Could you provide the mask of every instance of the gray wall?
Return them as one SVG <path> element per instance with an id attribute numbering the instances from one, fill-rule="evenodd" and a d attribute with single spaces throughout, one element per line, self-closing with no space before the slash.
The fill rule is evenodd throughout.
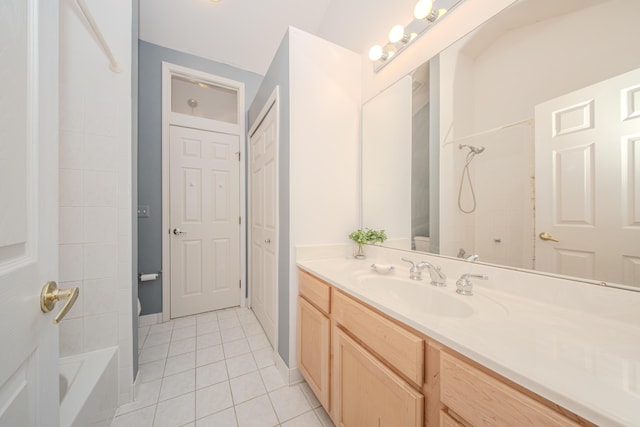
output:
<path id="1" fill-rule="evenodd" d="M 139 45 L 138 116 L 138 171 L 137 175 L 138 205 L 148 205 L 150 209 L 150 217 L 138 219 L 138 272 L 153 273 L 162 271 L 162 198 L 161 177 L 162 173 L 161 152 L 162 122 L 161 111 L 162 61 L 168 62 L 245 83 L 245 106 L 250 105 L 262 80 L 262 76 L 224 64 L 159 46 L 140 40 Z M 162 276 L 157 280 L 138 285 L 138 293 L 142 308 L 142 315 L 162 312 Z"/>
<path id="2" fill-rule="evenodd" d="M 278 303 L 279 309 L 277 322 L 278 326 L 278 352 L 285 363 L 289 364 L 289 335 L 290 331 L 289 312 L 289 261 L 290 257 L 289 248 L 289 212 L 289 184 L 290 130 L 289 121 L 290 117 L 289 76 L 289 36 L 287 32 L 277 52 L 248 112 L 248 124 L 253 123 L 276 86 L 279 86 L 279 146 L 278 151 L 279 177 L 279 220 L 278 255 L 279 259 L 278 272 Z"/>

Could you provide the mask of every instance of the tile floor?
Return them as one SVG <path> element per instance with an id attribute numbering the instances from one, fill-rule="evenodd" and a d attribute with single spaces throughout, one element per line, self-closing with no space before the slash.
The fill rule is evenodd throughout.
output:
<path id="1" fill-rule="evenodd" d="M 305 382 L 287 387 L 275 366 L 272 348 L 254 314 L 250 309 L 233 308 L 178 319 L 165 323 L 141 327 L 139 331 L 139 367 L 135 401 L 118 408 L 112 427 L 176 426 L 255 427 L 334 427 L 332 422 Z"/>

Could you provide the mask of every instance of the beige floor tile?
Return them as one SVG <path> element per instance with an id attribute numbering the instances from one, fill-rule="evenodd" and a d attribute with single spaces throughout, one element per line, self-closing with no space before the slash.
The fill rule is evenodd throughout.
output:
<path id="1" fill-rule="evenodd" d="M 225 409 L 233 407 L 233 401 L 230 386 L 228 380 L 196 391 L 196 413 L 197 419 L 205 417 Z"/>
<path id="2" fill-rule="evenodd" d="M 157 406 L 153 427 L 172 427 L 181 426 L 190 422 L 195 421 L 195 393 L 193 392 L 178 397 L 161 402 Z"/>
<path id="3" fill-rule="evenodd" d="M 278 420 L 270 401 L 268 397 L 264 395 L 246 402 L 236 405 L 236 414 L 239 427 L 272 427 L 278 424 Z"/>
<path id="4" fill-rule="evenodd" d="M 230 385 L 231 387 L 233 400 L 236 405 L 267 393 L 261 377 L 258 371 L 254 372 L 237 377 L 230 380 Z"/>

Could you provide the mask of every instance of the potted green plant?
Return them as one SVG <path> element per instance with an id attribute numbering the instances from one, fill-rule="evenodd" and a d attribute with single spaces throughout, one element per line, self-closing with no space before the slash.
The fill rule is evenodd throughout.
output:
<path id="1" fill-rule="evenodd" d="M 383 243 L 387 238 L 386 234 L 384 230 L 375 230 L 367 228 L 359 229 L 349 234 L 349 238 L 355 242 L 358 246 L 357 251 L 353 256 L 358 259 L 363 259 L 366 257 L 364 251 L 364 245 L 367 244 L 379 243 Z"/>

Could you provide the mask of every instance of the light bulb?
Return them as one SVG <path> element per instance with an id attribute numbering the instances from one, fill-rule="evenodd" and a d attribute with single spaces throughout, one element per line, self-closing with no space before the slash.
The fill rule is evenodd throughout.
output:
<path id="1" fill-rule="evenodd" d="M 371 61 L 376 61 L 382 58 L 383 54 L 383 50 L 381 46 L 379 45 L 375 45 L 370 49 L 369 53 L 369 57 Z"/>
<path id="2" fill-rule="evenodd" d="M 389 33 L 389 41 L 392 43 L 396 43 L 400 41 L 405 37 L 404 28 L 403 26 L 398 24 L 391 28 L 390 32 Z"/>
<path id="3" fill-rule="evenodd" d="M 414 9 L 414 17 L 417 19 L 424 19 L 430 14 L 432 10 L 433 4 L 432 0 L 419 0 Z"/>

